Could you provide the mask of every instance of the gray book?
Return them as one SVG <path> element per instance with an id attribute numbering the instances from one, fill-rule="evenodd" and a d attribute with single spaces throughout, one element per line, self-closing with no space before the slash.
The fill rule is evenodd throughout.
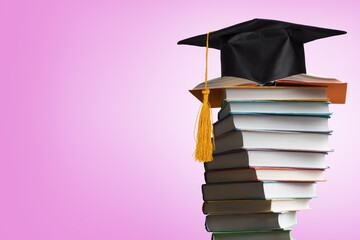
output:
<path id="1" fill-rule="evenodd" d="M 303 151 L 326 152 L 332 151 L 329 145 L 329 134 L 312 133 L 294 132 L 272 131 L 244 130 L 231 132 L 215 138 L 215 153 L 220 153 L 238 149 L 267 149 L 280 150 Z"/>
<path id="2" fill-rule="evenodd" d="M 316 197 L 315 187 L 315 183 L 284 182 L 283 182 L 242 182 L 238 183 L 228 183 L 210 184 L 206 184 L 202 185 L 203 200 L 206 201 L 233 200 L 258 199 L 271 199 L 294 198 L 312 198 Z"/>
<path id="3" fill-rule="evenodd" d="M 219 121 L 214 124 L 214 133 L 215 137 L 221 136 L 226 133 L 241 130 L 255 130 L 278 131 L 301 132 L 327 133 L 331 133 L 328 124 L 328 118 L 324 117 L 302 116 L 289 116 L 275 115 L 253 114 L 248 115 L 244 114 L 232 115 L 220 121 Z"/>
<path id="4" fill-rule="evenodd" d="M 323 169 L 327 168 L 326 160 L 325 159 L 326 153 L 310 152 L 284 151 L 276 151 L 268 150 L 264 151 L 250 150 L 241 150 L 237 151 L 229 152 L 221 154 L 217 154 L 213 156 L 213 161 L 204 163 L 205 169 L 206 170 L 229 169 L 236 168 L 263 167 L 293 168 Z"/>

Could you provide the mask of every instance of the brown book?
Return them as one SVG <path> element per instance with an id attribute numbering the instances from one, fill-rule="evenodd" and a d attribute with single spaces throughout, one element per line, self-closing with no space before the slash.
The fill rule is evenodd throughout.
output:
<path id="1" fill-rule="evenodd" d="M 203 213 L 207 215 L 241 214 L 250 213 L 273 212 L 281 212 L 296 211 L 310 209 L 309 205 L 310 199 L 303 199 L 283 199 L 261 200 L 238 200 L 216 201 L 208 201 L 203 203 Z"/>
<path id="2" fill-rule="evenodd" d="M 302 182 L 316 182 L 325 181 L 323 169 L 306 169 L 286 168 L 264 167 L 257 167 L 255 168 L 239 168 L 219 170 L 211 170 L 205 172 L 205 177 L 206 183 L 215 183 L 238 182 L 268 181 Z"/>
<path id="3" fill-rule="evenodd" d="M 313 76 L 305 74 L 296 75 L 277 80 L 275 82 L 275 87 L 279 86 L 280 87 L 288 86 L 291 87 L 326 87 L 327 91 L 327 97 L 332 103 L 339 104 L 344 104 L 346 99 L 347 83 L 338 80 L 333 78 L 326 78 Z M 259 86 L 254 82 L 246 79 L 234 77 L 221 77 L 209 81 L 208 84 L 210 91 L 209 100 L 212 107 L 221 107 L 223 100 L 223 89 L 228 88 L 250 88 L 259 87 L 266 88 L 266 86 Z M 189 91 L 202 102 L 202 95 L 203 97 L 201 90 L 204 89 L 204 83 L 200 83 L 195 88 Z M 274 88 L 274 86 L 269 86 L 270 88 Z"/>

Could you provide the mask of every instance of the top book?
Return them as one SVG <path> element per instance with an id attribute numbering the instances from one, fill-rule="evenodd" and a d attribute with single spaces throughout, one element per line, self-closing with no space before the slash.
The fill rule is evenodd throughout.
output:
<path id="1" fill-rule="evenodd" d="M 327 97 L 332 103 L 343 104 L 345 103 L 346 97 L 347 83 L 338 80 L 333 78 L 328 78 L 313 76 L 305 74 L 298 74 L 296 75 L 290 76 L 282 79 L 276 80 L 274 86 L 269 86 L 269 88 L 280 87 L 325 87 L 327 91 Z M 209 101 L 212 107 L 221 107 L 222 103 L 224 99 L 223 93 L 223 89 L 230 88 L 266 88 L 266 86 L 259 86 L 257 83 L 247 79 L 235 77 L 221 77 L 208 81 L 208 86 L 210 90 Z M 195 88 L 189 91 L 202 102 L 203 95 L 201 91 L 204 89 L 204 83 L 200 83 Z"/>

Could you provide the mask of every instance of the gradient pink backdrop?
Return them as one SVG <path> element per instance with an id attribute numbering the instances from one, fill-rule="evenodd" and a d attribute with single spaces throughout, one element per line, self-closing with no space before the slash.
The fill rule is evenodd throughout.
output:
<path id="1" fill-rule="evenodd" d="M 358 117 L 360 90 L 359 76 L 360 50 L 360 4 L 356 1 L 190 1 L 116 1 L 104 0 L 20 1 L 0 1 L 0 127 L 0 239 L 7 240 L 160 239 L 210 239 L 210 234 L 205 231 L 200 186 L 203 182 L 203 167 L 191 159 L 194 148 L 193 129 L 199 103 L 186 91 L 203 80 L 204 49 L 175 45 L 178 40 L 258 17 L 276 19 L 349 31 L 347 35 L 320 40 L 306 45 L 307 68 L 309 73 L 335 77 L 349 83 L 347 105 L 331 106 L 334 113 L 331 124 L 334 131 L 331 142 L 336 151 L 327 157 L 332 168 L 327 173 L 328 182 L 317 185 L 319 198 L 312 201 L 313 210 L 299 213 L 299 223 L 293 232 L 296 240 L 337 239 L 356 239 L 358 235 L 359 195 L 359 136 Z M 220 75 L 219 54 L 213 49 L 210 53 L 210 78 Z"/>

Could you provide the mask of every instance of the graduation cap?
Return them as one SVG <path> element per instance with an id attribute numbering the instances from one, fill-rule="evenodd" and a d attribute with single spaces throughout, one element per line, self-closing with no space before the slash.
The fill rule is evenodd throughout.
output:
<path id="1" fill-rule="evenodd" d="M 301 73 L 306 73 L 304 49 L 304 44 L 311 41 L 337 35 L 345 34 L 345 31 L 336 30 L 303 25 L 274 20 L 262 19 L 255 19 L 245 22 L 212 32 L 209 36 L 209 43 L 208 47 L 220 50 L 221 54 L 221 66 L 222 76 L 230 76 L 239 77 L 251 80 L 261 84 L 265 84 L 272 81 Z M 178 44 L 192 45 L 196 46 L 205 47 L 207 34 L 204 34 L 179 41 Z"/>
<path id="2" fill-rule="evenodd" d="M 345 34 L 345 31 L 336 30 L 303 25 L 274 20 L 260 19 L 255 19 L 235 25 L 213 32 L 189 38 L 178 42 L 178 44 L 192 45 L 206 48 L 205 89 L 202 91 L 203 95 L 203 104 L 199 116 L 197 137 L 195 155 L 195 159 L 201 162 L 212 161 L 213 144 L 212 139 L 211 106 L 208 100 L 210 91 L 207 85 L 207 70 L 208 48 L 214 48 L 220 50 L 221 54 L 221 62 L 222 76 L 230 76 L 248 79 L 258 83 L 264 85 L 275 80 L 302 73 L 306 73 L 304 49 L 304 44 L 314 40 L 337 35 Z"/>

